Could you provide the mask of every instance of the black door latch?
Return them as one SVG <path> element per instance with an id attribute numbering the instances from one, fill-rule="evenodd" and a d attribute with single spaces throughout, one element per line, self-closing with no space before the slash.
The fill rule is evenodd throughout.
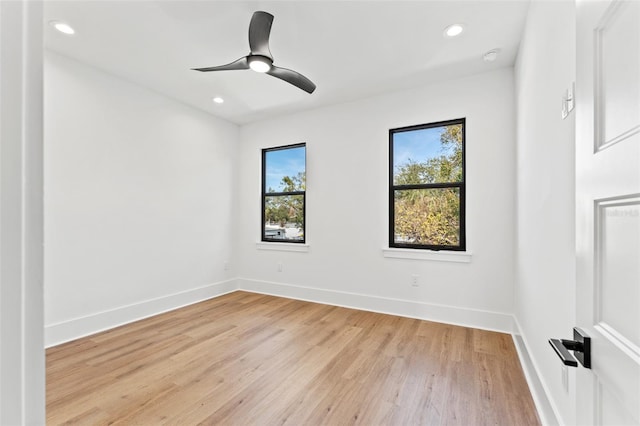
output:
<path id="1" fill-rule="evenodd" d="M 584 331 L 577 327 L 574 327 L 573 332 L 574 340 L 558 339 L 549 339 L 549 343 L 565 365 L 576 367 L 578 366 L 577 360 L 586 368 L 591 368 L 591 339 Z M 573 355 L 568 351 L 573 351 Z"/>

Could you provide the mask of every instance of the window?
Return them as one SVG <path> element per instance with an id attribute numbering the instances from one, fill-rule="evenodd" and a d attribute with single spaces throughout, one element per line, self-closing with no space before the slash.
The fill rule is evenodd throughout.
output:
<path id="1" fill-rule="evenodd" d="M 462 251 L 466 250 L 465 233 L 465 170 L 464 166 L 465 118 L 447 121 L 389 130 L 390 174 L 389 197 L 390 209 L 389 246 L 394 247 L 439 250 L 453 250 Z"/>
<path id="2" fill-rule="evenodd" d="M 305 243 L 305 201 L 306 179 L 306 144 L 299 144 L 266 149 L 262 149 L 262 241 Z"/>

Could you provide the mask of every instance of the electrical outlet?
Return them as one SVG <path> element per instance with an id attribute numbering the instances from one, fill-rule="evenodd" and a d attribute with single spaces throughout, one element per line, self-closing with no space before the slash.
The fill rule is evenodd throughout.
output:
<path id="1" fill-rule="evenodd" d="M 411 277 L 411 286 L 414 287 L 419 287 L 419 276 L 415 274 L 414 273 Z"/>
<path id="2" fill-rule="evenodd" d="M 278 262 L 277 266 L 277 270 L 278 272 L 282 272 L 283 270 L 283 266 L 282 262 Z"/>

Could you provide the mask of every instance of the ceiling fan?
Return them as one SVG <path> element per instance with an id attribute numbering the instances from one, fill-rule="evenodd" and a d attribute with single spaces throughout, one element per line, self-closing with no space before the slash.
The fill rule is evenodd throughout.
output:
<path id="1" fill-rule="evenodd" d="M 317 86 L 306 77 L 295 71 L 289 69 L 273 66 L 273 58 L 269 49 L 269 40 L 270 32 L 274 16 L 264 11 L 255 11 L 251 19 L 249 29 L 249 36 L 250 54 L 226 65 L 202 68 L 193 68 L 193 70 L 204 72 L 232 70 L 242 70 L 251 69 L 257 72 L 266 73 L 289 83 L 309 93 L 313 93 Z"/>

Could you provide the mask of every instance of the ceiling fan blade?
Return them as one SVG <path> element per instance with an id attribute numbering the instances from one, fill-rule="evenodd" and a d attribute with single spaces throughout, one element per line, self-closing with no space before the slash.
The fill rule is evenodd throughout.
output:
<path id="1" fill-rule="evenodd" d="M 283 68 L 272 66 L 271 69 L 266 73 L 287 82 L 311 94 L 316 89 L 316 85 L 306 77 L 299 73 L 295 71 Z"/>
<path id="2" fill-rule="evenodd" d="M 252 55 L 261 55 L 273 59 L 269 48 L 269 42 L 270 32 L 274 16 L 264 11 L 255 11 L 251 19 L 249 29 L 249 43 Z"/>
<path id="3" fill-rule="evenodd" d="M 235 70 L 244 70 L 249 69 L 249 65 L 247 57 L 243 57 L 233 62 L 225 65 L 211 67 L 201 68 L 193 68 L 193 70 L 204 72 L 214 71 Z"/>

